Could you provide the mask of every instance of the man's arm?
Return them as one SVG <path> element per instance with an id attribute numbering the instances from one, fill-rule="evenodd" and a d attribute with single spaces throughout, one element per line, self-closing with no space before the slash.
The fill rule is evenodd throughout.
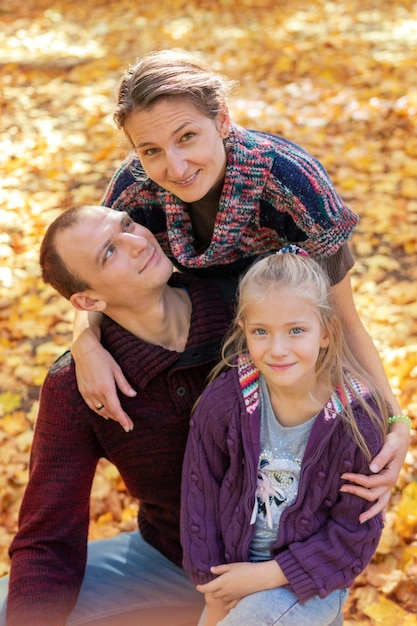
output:
<path id="1" fill-rule="evenodd" d="M 80 426 L 80 421 L 87 422 L 83 415 L 77 415 L 84 404 L 76 390 L 75 374 L 71 362 L 59 369 L 55 363 L 55 373 L 48 374 L 41 393 L 39 415 L 37 420 L 31 454 L 29 479 L 19 515 L 19 529 L 10 547 L 11 565 L 8 604 L 8 626 L 58 626 L 66 624 L 67 616 L 75 605 L 83 577 L 87 551 L 90 491 L 98 456 L 88 436 L 88 425 Z M 68 360 L 68 355 L 61 358 Z"/>

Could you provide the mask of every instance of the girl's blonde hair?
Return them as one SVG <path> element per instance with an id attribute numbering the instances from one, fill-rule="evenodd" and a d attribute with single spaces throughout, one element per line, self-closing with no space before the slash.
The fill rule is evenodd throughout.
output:
<path id="1" fill-rule="evenodd" d="M 298 253 L 287 252 L 270 255 L 254 263 L 242 277 L 239 284 L 237 310 L 231 330 L 225 340 L 222 350 L 222 361 L 213 371 L 211 380 L 226 368 L 236 366 L 236 357 L 248 351 L 245 333 L 239 324 L 245 320 L 246 311 L 253 305 L 262 302 L 270 291 L 291 290 L 294 298 L 301 297 L 308 300 L 315 309 L 325 334 L 330 338 L 328 348 L 321 349 L 316 365 L 317 380 L 333 389 L 339 387 L 353 395 L 361 406 L 378 425 L 384 437 L 387 429 L 388 407 L 374 382 L 353 356 L 345 340 L 342 325 L 332 300 L 329 280 L 325 272 L 317 262 L 294 246 Z M 359 446 L 369 460 L 371 459 L 367 445 L 357 426 L 356 420 L 349 402 L 341 416 Z M 362 382 L 370 391 L 380 414 L 375 411 L 358 392 L 351 382 L 351 376 Z"/>

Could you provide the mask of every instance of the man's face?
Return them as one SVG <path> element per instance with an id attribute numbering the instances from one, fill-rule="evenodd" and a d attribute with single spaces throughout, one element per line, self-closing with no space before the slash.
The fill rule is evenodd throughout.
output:
<path id="1" fill-rule="evenodd" d="M 87 207 L 80 217 L 78 224 L 59 233 L 56 240 L 57 250 L 70 271 L 86 281 L 91 287 L 86 293 L 89 297 L 104 300 L 109 308 L 125 308 L 139 303 L 142 299 L 160 291 L 166 284 L 172 273 L 172 263 L 163 252 L 152 233 L 144 227 L 132 221 L 127 213 L 101 207 Z"/>

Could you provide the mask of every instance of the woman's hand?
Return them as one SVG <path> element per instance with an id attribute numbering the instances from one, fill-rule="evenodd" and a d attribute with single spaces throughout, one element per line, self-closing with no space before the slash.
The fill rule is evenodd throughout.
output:
<path id="1" fill-rule="evenodd" d="M 76 360 L 76 373 L 78 388 L 88 407 L 102 417 L 119 422 L 126 432 L 133 430 L 133 423 L 129 417 L 122 408 L 116 390 L 116 384 L 122 393 L 130 397 L 134 397 L 136 393 L 125 378 L 120 367 L 110 354 L 98 342 L 96 346 Z"/>
<path id="2" fill-rule="evenodd" d="M 110 354 L 102 346 L 100 342 L 102 313 L 75 310 L 73 340 L 71 351 L 76 367 L 76 374 L 78 389 L 89 408 L 105 419 L 112 419 L 120 423 L 126 432 L 133 430 L 133 423 L 129 417 L 123 410 L 116 392 L 116 385 L 125 396 L 134 397 L 136 393 L 126 379 L 120 367 Z"/>
<path id="3" fill-rule="evenodd" d="M 362 523 L 382 512 L 384 520 L 392 489 L 395 485 L 404 461 L 410 442 L 410 433 L 407 424 L 398 421 L 387 436 L 386 442 L 379 453 L 370 464 L 370 470 L 376 473 L 370 476 L 359 474 L 347 473 L 343 474 L 342 478 L 356 484 L 346 484 L 341 487 L 341 491 L 353 494 L 376 503 L 361 515 L 358 521 Z"/>

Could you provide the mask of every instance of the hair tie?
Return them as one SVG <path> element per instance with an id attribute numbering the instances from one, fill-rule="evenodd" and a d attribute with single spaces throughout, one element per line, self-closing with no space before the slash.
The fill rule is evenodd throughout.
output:
<path id="1" fill-rule="evenodd" d="M 287 253 L 296 254 L 302 256 L 308 257 L 309 255 L 306 250 L 294 244 L 289 244 L 288 246 L 284 247 L 277 251 L 277 254 L 282 254 Z"/>

